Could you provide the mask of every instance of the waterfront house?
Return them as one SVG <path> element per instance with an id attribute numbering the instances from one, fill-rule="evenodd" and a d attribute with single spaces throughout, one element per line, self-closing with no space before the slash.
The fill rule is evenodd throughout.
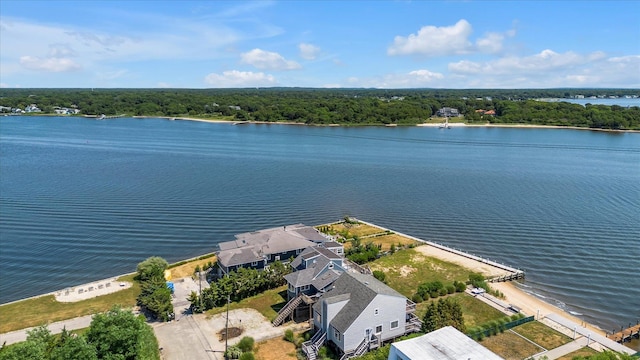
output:
<path id="1" fill-rule="evenodd" d="M 289 300 L 293 299 L 302 294 L 311 296 L 325 290 L 346 270 L 343 264 L 343 257 L 325 248 L 324 244 L 319 246 L 307 248 L 289 264 L 293 267 L 293 272 L 285 276 L 288 286 L 288 296 Z"/>
<path id="2" fill-rule="evenodd" d="M 440 109 L 439 109 L 436 114 L 439 117 L 456 117 L 460 116 L 458 109 L 449 107 L 444 107 Z"/>
<path id="3" fill-rule="evenodd" d="M 383 342 L 392 340 L 408 333 L 419 331 L 421 326 L 419 319 L 414 315 L 415 304 L 399 293 L 371 276 L 357 273 L 343 272 L 333 285 L 330 290 L 321 296 L 313 306 L 313 325 L 316 333 L 311 340 L 303 344 L 303 350 L 310 359 L 314 359 L 320 346 L 326 344 L 341 354 L 345 359 L 361 355 L 371 349 L 379 347 Z"/>
<path id="4" fill-rule="evenodd" d="M 271 263 L 276 261 L 287 262 L 299 255 L 304 249 L 314 246 L 327 240 L 325 236 L 314 228 L 300 224 L 286 226 L 244 233 L 235 235 L 236 240 L 225 242 L 219 244 L 220 251 L 217 252 L 219 276 L 242 267 L 262 270 Z"/>
<path id="5" fill-rule="evenodd" d="M 502 358 L 456 329 L 452 326 L 448 326 L 418 337 L 398 342 L 392 343 L 389 353 L 388 360 L 456 360 L 464 359 L 503 360 Z"/>

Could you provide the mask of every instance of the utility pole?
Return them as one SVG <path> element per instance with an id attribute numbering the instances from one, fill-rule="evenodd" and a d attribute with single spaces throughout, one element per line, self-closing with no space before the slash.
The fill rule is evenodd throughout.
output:
<path id="1" fill-rule="evenodd" d="M 228 294 L 227 299 L 226 319 L 225 332 L 225 355 L 224 353 L 225 359 L 229 360 L 228 359 L 228 333 L 229 313 L 229 307 L 230 297 Z"/>

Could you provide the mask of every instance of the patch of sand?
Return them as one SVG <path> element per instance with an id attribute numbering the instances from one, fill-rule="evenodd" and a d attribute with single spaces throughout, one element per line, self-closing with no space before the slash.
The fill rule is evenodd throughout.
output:
<path id="1" fill-rule="evenodd" d="M 58 302 L 75 302 L 92 298 L 99 296 L 108 294 L 123 290 L 131 287 L 133 283 L 116 280 L 118 278 L 112 278 L 67 288 L 53 293 L 53 294 Z"/>
<path id="2" fill-rule="evenodd" d="M 416 251 L 426 256 L 437 258 L 441 260 L 457 264 L 487 277 L 501 276 L 511 274 L 507 271 L 473 259 L 428 245 L 422 245 L 415 248 Z"/>
<path id="3" fill-rule="evenodd" d="M 538 310 L 540 318 L 541 318 L 551 313 L 553 313 L 591 330 L 601 335 L 606 336 L 606 333 L 601 329 L 593 325 L 587 323 L 583 320 L 570 314 L 559 308 L 540 299 L 521 290 L 513 282 L 501 282 L 499 283 L 490 283 L 491 287 L 503 293 L 505 297 L 504 302 L 518 306 L 525 315 L 530 316 L 535 316 L 538 320 Z"/>
<path id="4" fill-rule="evenodd" d="M 417 270 L 407 265 L 405 265 L 400 268 L 400 276 L 404 278 L 405 277 L 406 277 Z"/>

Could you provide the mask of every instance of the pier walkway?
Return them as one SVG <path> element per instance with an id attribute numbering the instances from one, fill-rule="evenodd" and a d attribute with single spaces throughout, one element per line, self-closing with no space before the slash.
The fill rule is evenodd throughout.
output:
<path id="1" fill-rule="evenodd" d="M 630 341 L 633 337 L 640 338 L 640 321 L 637 324 L 626 329 L 622 329 L 621 331 L 611 334 L 607 335 L 608 338 L 614 341 L 621 343 L 628 341 Z"/>

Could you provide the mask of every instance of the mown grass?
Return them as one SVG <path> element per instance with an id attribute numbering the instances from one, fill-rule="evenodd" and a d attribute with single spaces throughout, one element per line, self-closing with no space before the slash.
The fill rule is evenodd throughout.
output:
<path id="1" fill-rule="evenodd" d="M 493 352 L 507 360 L 518 360 L 525 359 L 543 350 L 543 349 L 533 344 L 514 333 L 510 331 L 506 331 L 506 332 L 483 339 L 480 343 Z"/>
<path id="2" fill-rule="evenodd" d="M 537 321 L 533 321 L 519 326 L 512 329 L 515 332 L 543 347 L 547 349 L 553 349 L 573 341 L 571 338 L 541 323 Z"/>
<path id="3" fill-rule="evenodd" d="M 371 235 L 384 233 L 385 231 L 379 228 L 364 224 L 358 224 L 338 223 L 330 226 L 333 230 L 339 233 L 346 230 L 348 233 L 347 238 L 351 238 L 355 236 L 362 237 Z"/>
<path id="4" fill-rule="evenodd" d="M 140 292 L 140 285 L 132 279 L 135 275 L 131 274 L 120 277 L 117 281 L 125 281 L 133 283 L 132 287 L 109 294 L 90 299 L 68 303 L 64 303 L 56 301 L 54 295 L 49 295 L 21 301 L 0 306 L 0 333 L 3 333 L 49 323 L 97 313 L 106 311 L 110 309 L 115 305 L 119 305 L 123 307 L 132 307 L 136 305 L 136 299 Z"/>
<path id="5" fill-rule="evenodd" d="M 200 257 L 195 260 L 191 261 L 175 266 L 170 265 L 168 270 L 171 274 L 170 279 L 176 279 L 190 276 L 194 275 L 196 266 L 200 266 L 201 268 L 209 262 L 214 263 L 217 259 L 215 254 L 211 254 L 207 257 Z"/>
<path id="6" fill-rule="evenodd" d="M 459 265 L 443 261 L 439 259 L 428 257 L 418 252 L 414 249 L 404 249 L 398 251 L 393 254 L 382 257 L 368 264 L 372 270 L 379 270 L 385 272 L 387 284 L 408 298 L 412 298 L 417 288 L 421 283 L 439 280 L 445 283 L 452 283 L 456 280 L 461 282 L 467 281 L 472 271 Z"/>
<path id="7" fill-rule="evenodd" d="M 556 359 L 559 360 L 571 360 L 575 357 L 576 357 L 580 356 L 585 357 L 598 354 L 599 352 L 591 348 L 587 347 L 582 348 L 575 351 L 558 358 Z"/>
<path id="8" fill-rule="evenodd" d="M 277 316 L 277 311 L 286 304 L 286 292 L 287 286 L 286 285 L 266 291 L 260 294 L 244 299 L 239 302 L 233 302 L 228 305 L 230 310 L 245 308 L 250 308 L 255 309 L 271 321 Z M 225 312 L 227 308 L 225 305 L 221 307 L 215 308 L 206 311 L 206 315 L 213 315 Z"/>

